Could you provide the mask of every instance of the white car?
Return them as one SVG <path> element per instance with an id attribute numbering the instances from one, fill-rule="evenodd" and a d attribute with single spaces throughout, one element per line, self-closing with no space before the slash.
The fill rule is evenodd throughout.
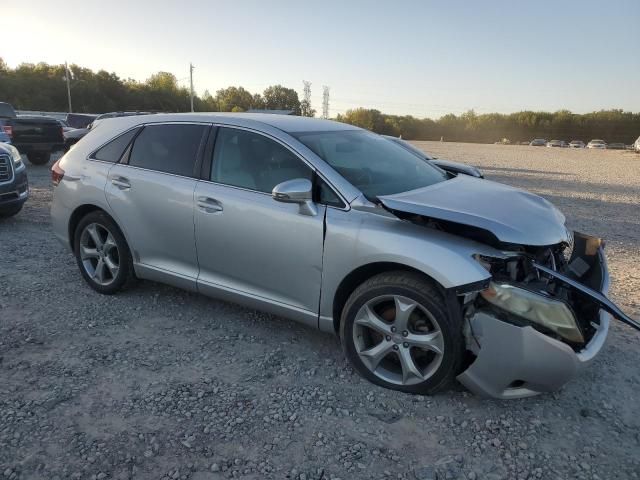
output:
<path id="1" fill-rule="evenodd" d="M 633 150 L 634 148 L 635 152 L 640 153 L 640 135 L 636 140 L 633 145 Z"/>
<path id="2" fill-rule="evenodd" d="M 590 149 L 605 149 L 607 148 L 606 144 L 603 140 L 597 139 L 593 139 L 587 144 L 587 148 Z"/>

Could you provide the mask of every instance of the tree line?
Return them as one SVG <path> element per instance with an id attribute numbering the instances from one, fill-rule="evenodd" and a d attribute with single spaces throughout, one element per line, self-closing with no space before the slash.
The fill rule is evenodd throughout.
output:
<path id="1" fill-rule="evenodd" d="M 410 116 L 388 115 L 374 109 L 356 108 L 337 115 L 336 120 L 359 126 L 378 133 L 399 136 L 412 140 L 439 140 L 489 143 L 506 138 L 515 143 L 538 138 L 588 141 L 593 138 L 601 138 L 608 142 L 632 143 L 640 134 L 640 114 L 618 110 L 606 110 L 584 114 L 575 114 L 569 111 L 543 112 L 525 111 L 508 114 L 493 113 L 477 114 L 472 110 L 460 115 L 448 114 L 436 120 Z M 190 110 L 189 90 L 179 85 L 176 76 L 167 72 L 158 72 L 143 82 L 121 78 L 115 74 L 102 70 L 96 72 L 76 65 L 70 65 L 73 112 L 98 113 L 123 110 L 182 112 Z M 0 100 L 12 103 L 17 110 L 67 111 L 67 96 L 64 65 L 34 64 L 23 63 L 12 70 L 0 57 Z M 296 91 L 281 85 L 267 87 L 262 93 L 253 93 L 240 86 L 233 86 L 216 91 L 214 96 L 207 91 L 201 96 L 195 95 L 193 108 L 197 111 L 227 111 L 240 112 L 252 109 L 292 110 L 296 115 L 315 116 L 315 111 L 307 101 L 300 100 Z"/>

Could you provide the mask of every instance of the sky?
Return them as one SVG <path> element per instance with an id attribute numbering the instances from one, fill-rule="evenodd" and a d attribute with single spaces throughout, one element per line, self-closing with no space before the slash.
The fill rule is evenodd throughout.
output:
<path id="1" fill-rule="evenodd" d="M 304 79 L 312 82 L 312 106 L 321 112 L 322 85 L 330 86 L 330 116 L 357 107 L 376 108 L 385 113 L 437 118 L 448 113 L 458 114 L 474 108 L 477 113 L 567 109 L 577 113 L 613 108 L 640 112 L 640 0 L 470 1 L 390 1 L 188 0 L 66 0 L 62 3 L 48 0 L 0 0 L 0 29 L 5 40 L 0 47 L 0 55 L 12 68 L 23 62 L 73 63 L 96 70 L 104 69 L 125 78 L 144 80 L 157 71 L 170 71 L 187 87 L 190 61 L 195 65 L 194 83 L 197 94 L 235 85 L 260 93 L 269 85 L 280 84 L 297 90 L 301 98 Z"/>

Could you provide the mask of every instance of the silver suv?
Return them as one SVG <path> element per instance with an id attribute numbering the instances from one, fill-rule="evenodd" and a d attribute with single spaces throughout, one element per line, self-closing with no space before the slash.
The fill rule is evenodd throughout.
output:
<path id="1" fill-rule="evenodd" d="M 73 252 L 84 280 L 99 293 L 113 294 L 135 278 L 150 279 L 281 315 L 340 336 L 347 358 L 361 375 L 378 385 L 407 392 L 433 393 L 457 378 L 473 392 L 501 398 L 520 397 L 559 388 L 598 353 L 607 335 L 610 313 L 633 325 L 605 296 L 609 277 L 600 239 L 567 231 L 564 216 L 546 200 L 521 190 L 469 176 L 448 173 L 401 146 L 362 129 L 332 121 L 264 114 L 164 114 L 104 120 L 52 167 L 54 197 L 51 211 L 55 235 Z"/>

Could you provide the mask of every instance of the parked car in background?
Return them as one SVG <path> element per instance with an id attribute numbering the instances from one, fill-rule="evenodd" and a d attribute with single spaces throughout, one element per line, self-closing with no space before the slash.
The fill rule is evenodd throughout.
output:
<path id="1" fill-rule="evenodd" d="M 86 128 L 91 129 L 104 119 L 113 118 L 125 117 L 129 116 L 148 115 L 152 114 L 152 112 L 136 111 L 122 111 L 118 112 L 111 112 L 98 115 Z"/>
<path id="2" fill-rule="evenodd" d="M 616 143 L 611 143 L 607 145 L 607 149 L 618 150 L 624 150 L 626 149 L 626 145 L 624 143 L 614 142 Z"/>
<path id="3" fill-rule="evenodd" d="M 76 143 L 82 138 L 89 132 L 89 128 L 79 128 L 77 129 L 73 129 L 64 133 L 65 151 L 67 151 Z"/>
<path id="4" fill-rule="evenodd" d="M 70 126 L 65 120 L 55 120 L 59 123 L 63 130 L 63 133 L 72 130 L 76 129 L 75 128 Z"/>
<path id="5" fill-rule="evenodd" d="M 562 148 L 566 147 L 565 141 L 561 140 L 551 140 L 545 145 L 548 147 L 558 147 Z"/>
<path id="6" fill-rule="evenodd" d="M 587 144 L 587 148 L 590 149 L 606 149 L 607 147 L 606 143 L 603 140 L 599 139 L 593 139 Z"/>
<path id="7" fill-rule="evenodd" d="M 53 194 L 51 213 L 53 233 L 74 254 L 81 276 L 97 293 L 114 294 L 135 277 L 155 280 L 282 315 L 339 336 L 347 359 L 362 376 L 381 386 L 406 392 L 428 394 L 444 389 L 456 378 L 475 393 L 500 398 L 524 397 L 559 388 L 600 352 L 608 333 L 610 314 L 639 330 L 640 326 L 605 297 L 610 278 L 601 239 L 569 231 L 563 215 L 547 200 L 522 190 L 466 175 L 451 176 L 395 142 L 351 125 L 313 118 L 263 114 L 174 114 L 106 120 L 51 167 Z"/>
<path id="8" fill-rule="evenodd" d="M 15 215 L 21 210 L 29 195 L 28 179 L 26 169 L 19 152 L 14 146 L 6 143 L 0 143 L 0 218 L 5 218 Z"/>
<path id="9" fill-rule="evenodd" d="M 636 140 L 633 145 L 633 150 L 634 148 L 635 152 L 640 153 L 640 135 Z"/>
<path id="10" fill-rule="evenodd" d="M 77 129 L 80 128 L 86 128 L 98 115 L 86 114 L 70 113 L 67 114 L 66 121 L 69 126 Z"/>
<path id="11" fill-rule="evenodd" d="M 545 139 L 539 138 L 533 140 L 528 144 L 531 146 L 546 146 L 547 144 L 547 140 Z"/>
<path id="12" fill-rule="evenodd" d="M 393 136 L 381 135 L 385 138 L 399 145 L 422 158 L 426 161 L 428 161 L 453 174 L 463 174 L 473 176 L 479 178 L 484 178 L 482 172 L 477 168 L 473 166 L 457 162 L 440 159 L 421 150 L 405 140 Z"/>
<path id="13" fill-rule="evenodd" d="M 569 148 L 585 148 L 585 145 L 583 141 L 579 140 L 573 140 L 568 144 Z"/>
<path id="14" fill-rule="evenodd" d="M 0 126 L 11 139 L 11 143 L 23 154 L 27 155 L 30 162 L 36 165 L 46 164 L 53 152 L 64 148 L 64 142 L 62 126 L 53 118 L 38 116 L 17 116 L 12 106 L 8 103 L 0 102 Z"/>

